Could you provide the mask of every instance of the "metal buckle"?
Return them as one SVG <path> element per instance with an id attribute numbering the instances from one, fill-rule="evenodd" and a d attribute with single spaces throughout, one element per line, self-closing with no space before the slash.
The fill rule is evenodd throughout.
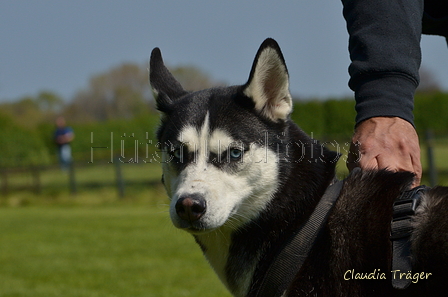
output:
<path id="1" fill-rule="evenodd" d="M 413 189 L 403 192 L 401 196 L 394 202 L 393 207 L 393 218 L 391 224 L 391 230 L 390 239 L 394 240 L 410 236 L 412 232 L 413 228 L 411 223 L 412 221 L 412 216 L 415 215 L 415 212 L 420 203 L 421 199 L 421 192 L 425 191 L 428 188 L 425 186 L 420 186 Z"/>
<path id="2" fill-rule="evenodd" d="M 414 194 L 414 198 L 411 198 L 403 200 L 396 200 L 393 205 L 393 219 L 412 215 L 416 214 L 415 213 L 415 211 L 419 203 L 420 197 L 415 197 L 415 195 Z"/>

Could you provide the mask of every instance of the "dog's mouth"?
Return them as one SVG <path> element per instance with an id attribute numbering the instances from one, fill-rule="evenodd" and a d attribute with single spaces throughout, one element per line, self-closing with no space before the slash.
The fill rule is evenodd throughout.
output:
<path id="1" fill-rule="evenodd" d="M 208 228 L 204 226 L 201 224 L 189 224 L 189 226 L 179 226 L 177 227 L 191 234 L 195 235 L 206 234 L 206 233 L 214 231 L 216 228 Z"/>
<path id="2" fill-rule="evenodd" d="M 192 234 L 196 235 L 203 234 L 213 231 L 215 229 L 198 228 L 194 227 L 190 227 L 184 230 Z"/>
<path id="3" fill-rule="evenodd" d="M 236 229 L 239 225 L 239 220 L 235 219 L 238 217 L 236 213 L 237 213 L 238 206 L 235 205 L 230 213 L 230 215 L 224 219 L 223 217 L 212 220 L 204 215 L 205 216 L 195 217 L 194 219 L 192 215 L 178 215 L 183 214 L 178 208 L 176 211 L 171 213 L 172 217 L 172 221 L 175 227 L 185 231 L 191 234 L 196 235 L 206 234 L 217 230 L 226 225 L 231 229 Z M 234 221 L 230 225 L 226 224 L 230 221 Z"/>
<path id="4" fill-rule="evenodd" d="M 221 227 L 221 225 L 211 225 L 206 222 L 201 220 L 191 221 L 184 220 L 178 217 L 176 217 L 172 220 L 175 227 L 194 235 L 206 234 L 207 233 L 212 232 Z"/>

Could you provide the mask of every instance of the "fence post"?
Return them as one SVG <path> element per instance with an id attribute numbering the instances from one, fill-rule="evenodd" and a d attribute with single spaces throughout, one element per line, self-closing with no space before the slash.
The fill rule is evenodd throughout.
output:
<path id="1" fill-rule="evenodd" d="M 33 187 L 35 194 L 40 194 L 41 192 L 40 172 L 39 168 L 37 166 L 33 166 L 32 168 L 31 166 L 31 172 L 33 179 Z"/>
<path id="2" fill-rule="evenodd" d="M 7 172 L 6 170 L 2 170 L 1 172 L 2 182 L 2 192 L 5 197 L 8 193 L 8 179 Z"/>
<path id="3" fill-rule="evenodd" d="M 427 156 L 430 186 L 433 187 L 437 184 L 437 170 L 435 165 L 434 154 L 434 139 L 432 131 L 429 129 L 427 129 L 426 132 L 427 155 Z"/>
<path id="4" fill-rule="evenodd" d="M 122 174 L 121 164 L 122 162 L 117 158 L 115 159 L 116 177 L 116 182 L 118 194 L 119 198 L 124 198 L 125 194 L 125 186 Z"/>

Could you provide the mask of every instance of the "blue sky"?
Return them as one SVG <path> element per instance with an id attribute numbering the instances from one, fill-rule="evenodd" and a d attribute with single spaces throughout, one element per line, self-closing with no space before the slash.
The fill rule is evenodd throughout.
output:
<path id="1" fill-rule="evenodd" d="M 75 1 L 49 0 L 2 0 L 0 6 L 0 101 L 15 100 L 26 95 L 35 95 L 42 90 L 53 90 L 69 101 L 78 90 L 86 87 L 91 76 L 105 71 L 124 62 L 147 63 L 152 47 L 160 47 L 166 63 L 171 66 L 194 65 L 202 69 L 214 79 L 230 84 L 243 84 L 247 79 L 254 56 L 261 42 L 267 37 L 275 38 L 282 48 L 290 74 L 292 95 L 304 98 L 352 95 L 347 86 L 349 58 L 347 48 L 348 37 L 342 15 L 342 3 L 337 0 L 259 1 L 251 0 L 229 1 L 169 0 L 157 1 L 79 0 Z M 448 89 L 448 51 L 444 38 L 425 35 L 422 40 L 423 66 L 431 71 L 444 89 Z"/>

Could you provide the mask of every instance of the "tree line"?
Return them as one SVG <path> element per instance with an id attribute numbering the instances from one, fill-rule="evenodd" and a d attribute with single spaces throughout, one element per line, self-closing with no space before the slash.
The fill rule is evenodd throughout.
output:
<path id="1" fill-rule="evenodd" d="M 86 162 L 97 162 L 101 160 L 128 162 L 155 162 L 159 156 L 155 134 L 159 118 L 148 81 L 146 65 L 122 64 L 107 71 L 91 77 L 86 88 L 76 93 L 72 99 L 67 101 L 51 91 L 43 91 L 34 96 L 28 96 L 14 101 L 0 104 L 0 168 L 36 165 L 48 165 L 56 162 L 56 149 L 53 139 L 54 121 L 58 115 L 63 115 L 76 134 L 72 147 L 75 160 Z M 329 98 L 316 100 L 294 100 L 294 108 L 291 118 L 305 131 L 316 139 L 349 141 L 353 130 L 355 114 L 353 98 Z M 415 124 L 420 136 L 427 129 L 431 129 L 437 135 L 444 136 L 448 135 L 448 93 L 440 91 L 434 84 L 423 83 L 424 88 L 415 95 Z M 212 80 L 208 75 L 195 67 L 185 66 L 170 69 L 186 90 L 196 90 L 223 84 Z"/>

